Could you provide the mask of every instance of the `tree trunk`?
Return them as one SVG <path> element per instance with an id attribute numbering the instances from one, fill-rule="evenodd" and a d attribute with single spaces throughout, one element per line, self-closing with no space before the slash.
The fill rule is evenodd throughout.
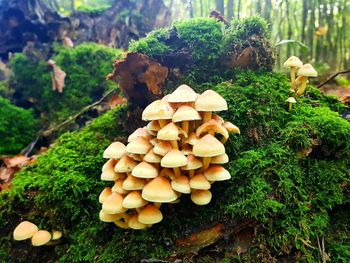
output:
<path id="1" fill-rule="evenodd" d="M 232 19 L 234 16 L 234 0 L 228 0 L 227 5 L 227 17 L 229 20 L 233 20 Z"/>
<path id="2" fill-rule="evenodd" d="M 216 0 L 216 10 L 219 11 L 223 16 L 224 14 L 224 0 Z"/>

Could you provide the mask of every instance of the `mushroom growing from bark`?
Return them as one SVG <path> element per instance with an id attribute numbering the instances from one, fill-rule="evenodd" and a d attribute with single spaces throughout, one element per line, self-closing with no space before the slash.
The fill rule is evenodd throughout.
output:
<path id="1" fill-rule="evenodd" d="M 292 56 L 288 58 L 287 61 L 284 62 L 283 66 L 287 68 L 290 68 L 290 72 L 291 86 L 291 90 L 294 91 L 295 89 L 295 80 L 296 70 L 302 66 L 303 64 L 301 60 L 297 57 L 296 56 Z"/>

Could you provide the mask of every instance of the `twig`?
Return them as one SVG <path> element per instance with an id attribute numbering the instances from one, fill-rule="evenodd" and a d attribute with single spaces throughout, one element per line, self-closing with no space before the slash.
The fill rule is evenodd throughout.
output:
<path id="1" fill-rule="evenodd" d="M 338 75 L 343 74 L 350 73 L 350 69 L 342 71 L 340 71 L 335 74 L 328 79 L 317 86 L 317 88 L 319 88 L 323 86 L 324 85 L 338 76 Z"/>

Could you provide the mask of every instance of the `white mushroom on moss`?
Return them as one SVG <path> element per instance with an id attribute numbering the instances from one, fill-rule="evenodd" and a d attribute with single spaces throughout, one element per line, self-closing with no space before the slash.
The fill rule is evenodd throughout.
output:
<path id="1" fill-rule="evenodd" d="M 296 92 L 297 96 L 300 96 L 305 92 L 307 83 L 309 77 L 317 77 L 317 75 L 318 75 L 316 71 L 312 66 L 311 64 L 305 64 L 298 70 L 297 74 L 300 78 L 301 83 Z"/>
<path id="2" fill-rule="evenodd" d="M 293 104 L 297 103 L 296 102 L 295 98 L 294 97 L 290 97 L 285 101 L 288 102 L 289 106 L 289 111 L 292 111 Z"/>
<path id="3" fill-rule="evenodd" d="M 294 91 L 295 89 L 295 80 L 296 70 L 302 66 L 303 64 L 301 60 L 297 57 L 296 56 L 292 56 L 288 58 L 287 61 L 284 62 L 283 66 L 287 68 L 290 68 L 290 72 L 291 86 L 291 91 Z"/>

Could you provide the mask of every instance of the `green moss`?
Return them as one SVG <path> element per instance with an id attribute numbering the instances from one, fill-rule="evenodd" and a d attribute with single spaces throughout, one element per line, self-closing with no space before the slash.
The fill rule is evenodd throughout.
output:
<path id="1" fill-rule="evenodd" d="M 262 37 L 269 38 L 270 34 L 270 32 L 268 29 L 268 25 L 267 21 L 262 18 L 258 15 L 254 15 L 256 16 L 251 16 L 246 18 L 240 19 L 236 19 L 232 21 L 231 22 L 231 26 L 229 31 L 231 36 L 232 40 L 237 41 L 241 41 L 250 37 L 254 35 Z"/>
<path id="2" fill-rule="evenodd" d="M 10 85 L 16 90 L 16 97 L 19 102 L 26 100 L 33 102 L 35 109 L 40 112 L 42 119 L 50 122 L 63 120 L 80 110 L 85 106 L 99 98 L 105 90 L 115 87 L 113 83 L 105 80 L 106 75 L 112 71 L 112 65 L 114 60 L 121 55 L 121 51 L 91 43 L 92 44 L 82 44 L 72 48 L 56 47 L 56 55 L 52 58 L 67 74 L 63 93 L 60 93 L 52 91 L 50 70 L 44 61 L 35 61 L 21 54 L 16 54 L 11 61 L 11 64 L 14 74 Z"/>
<path id="3" fill-rule="evenodd" d="M 20 108 L 13 105 L 7 100 L 1 97 L 0 98 L 0 155 L 13 154 L 17 154 L 21 150 L 34 139 L 38 126 L 38 122 L 33 115 L 32 111 Z"/>

